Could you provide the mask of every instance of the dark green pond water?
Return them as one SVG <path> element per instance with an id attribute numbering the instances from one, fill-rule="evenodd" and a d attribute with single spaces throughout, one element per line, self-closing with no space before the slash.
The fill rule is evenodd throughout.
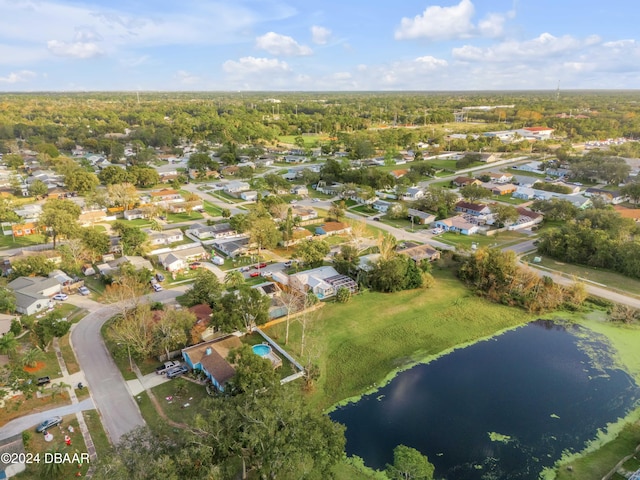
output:
<path id="1" fill-rule="evenodd" d="M 629 375 L 613 366 L 610 347 L 604 338 L 581 327 L 572 325 L 564 326 L 548 321 L 536 321 L 523 327 L 446 355 L 428 364 L 419 365 L 399 374 L 390 384 L 352 404 L 339 408 L 330 415 L 332 419 L 347 426 L 347 454 L 361 456 L 369 467 L 381 468 L 392 461 L 392 449 L 400 443 L 425 453 L 436 467 L 436 477 L 451 480 L 535 480 L 545 466 L 552 466 L 564 450 L 579 451 L 607 424 L 625 415 L 640 402 L 640 389 Z M 490 439 L 491 432 L 506 436 L 500 442 Z"/>

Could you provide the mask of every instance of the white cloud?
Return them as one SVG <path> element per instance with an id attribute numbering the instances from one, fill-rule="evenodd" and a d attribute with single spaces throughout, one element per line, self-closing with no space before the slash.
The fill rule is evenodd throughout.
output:
<path id="1" fill-rule="evenodd" d="M 17 83 L 26 82 L 35 77 L 36 73 L 32 71 L 26 70 L 20 70 L 22 71 L 8 73 L 10 74 L 5 77 L 0 77 L 0 83 L 4 83 L 13 84 Z"/>
<path id="2" fill-rule="evenodd" d="M 441 67 L 446 67 L 449 63 L 443 59 L 439 59 L 432 56 L 423 56 L 415 59 L 415 61 L 417 64 L 427 68 L 435 69 Z"/>
<path id="3" fill-rule="evenodd" d="M 541 59 L 575 52 L 587 47 L 598 44 L 601 40 L 596 36 L 590 36 L 583 40 L 567 35 L 560 37 L 556 37 L 548 33 L 544 33 L 533 39 L 521 42 L 515 41 L 508 41 L 484 48 L 468 45 L 452 49 L 453 58 L 464 61 L 491 62 L 509 62 Z"/>
<path id="4" fill-rule="evenodd" d="M 313 53 L 310 47 L 297 43 L 292 37 L 270 32 L 266 33 L 266 34 L 256 38 L 256 47 L 266 51 L 273 55 L 292 56 L 303 56 L 310 55 Z"/>
<path id="5" fill-rule="evenodd" d="M 273 58 L 258 58 L 251 56 L 241 58 L 237 61 L 229 60 L 223 63 L 222 68 L 226 73 L 241 76 L 249 74 L 272 73 L 290 72 L 290 67 L 286 62 Z"/>
<path id="6" fill-rule="evenodd" d="M 330 37 L 332 32 L 328 29 L 324 27 L 315 25 L 311 27 L 312 42 L 318 45 L 323 45 L 327 43 Z"/>
<path id="7" fill-rule="evenodd" d="M 476 25 L 472 21 L 475 14 L 475 9 L 471 0 L 460 0 L 459 4 L 450 7 L 434 6 L 427 7 L 422 14 L 417 15 L 413 18 L 403 17 L 394 37 L 398 40 L 425 38 L 431 40 L 443 40 L 467 38 L 475 36 L 492 37 L 497 37 L 503 34 L 505 20 L 515 17 L 515 11 L 510 11 L 505 14 L 495 13 L 490 13 Z"/>
<path id="8" fill-rule="evenodd" d="M 75 42 L 68 42 L 70 43 L 54 40 L 47 41 L 48 50 L 53 54 L 57 56 L 78 58 L 79 59 L 84 59 L 91 58 L 102 55 L 103 53 L 99 46 L 95 43 L 91 42 L 83 42 L 79 41 Z"/>
<path id="9" fill-rule="evenodd" d="M 189 72 L 182 70 L 176 71 L 175 77 L 181 84 L 186 85 L 193 85 L 198 83 L 202 80 L 200 77 L 189 73 Z"/>

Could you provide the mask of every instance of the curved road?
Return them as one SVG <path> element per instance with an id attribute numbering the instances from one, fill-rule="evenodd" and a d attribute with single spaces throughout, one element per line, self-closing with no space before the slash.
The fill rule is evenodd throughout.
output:
<path id="1" fill-rule="evenodd" d="M 113 316 L 118 310 L 116 306 L 103 306 L 92 301 L 95 305 L 93 310 L 74 327 L 71 336 L 71 342 L 81 369 L 84 373 L 94 403 L 101 416 L 105 430 L 112 443 L 117 443 L 122 436 L 138 426 L 144 426 L 145 422 L 136 403 L 129 390 L 123 377 L 115 364 L 102 339 L 101 329 L 105 322 Z M 182 286 L 177 289 L 167 290 L 146 296 L 149 300 L 166 302 L 183 293 L 186 287 Z"/>

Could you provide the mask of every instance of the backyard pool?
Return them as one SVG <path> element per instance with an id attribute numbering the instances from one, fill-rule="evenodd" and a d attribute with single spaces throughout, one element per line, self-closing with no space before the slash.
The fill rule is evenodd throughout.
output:
<path id="1" fill-rule="evenodd" d="M 260 356 L 263 357 L 268 356 L 271 352 L 271 348 L 269 345 L 263 344 L 253 345 L 252 349 L 255 354 Z"/>

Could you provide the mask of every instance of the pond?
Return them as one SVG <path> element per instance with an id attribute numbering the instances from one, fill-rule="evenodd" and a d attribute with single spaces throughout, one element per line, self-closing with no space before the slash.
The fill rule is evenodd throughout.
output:
<path id="1" fill-rule="evenodd" d="M 332 419 L 347 426 L 347 454 L 361 456 L 367 465 L 374 468 L 383 468 L 392 461 L 392 449 L 400 443 L 425 453 L 436 467 L 436 477 L 452 480 L 536 480 L 543 467 L 552 466 L 565 450 L 579 451 L 608 423 L 624 416 L 639 403 L 640 390 L 631 377 L 613 365 L 612 351 L 605 338 L 580 326 L 539 320 L 517 329 L 453 352 L 426 364 L 418 365 L 397 375 L 388 385 L 354 403 L 341 407 L 330 414 Z"/>

